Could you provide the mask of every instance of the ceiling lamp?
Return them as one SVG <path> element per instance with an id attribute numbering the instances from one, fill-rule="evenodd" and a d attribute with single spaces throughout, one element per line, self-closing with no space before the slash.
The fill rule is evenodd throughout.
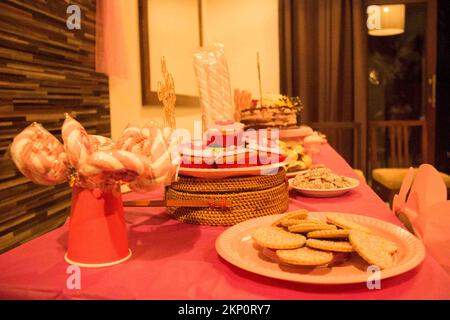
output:
<path id="1" fill-rule="evenodd" d="M 372 5 L 367 7 L 367 12 L 368 16 L 367 21 L 368 34 L 372 36 L 389 36 L 396 35 L 404 33 L 405 25 L 405 4 L 394 4 L 392 5 Z"/>

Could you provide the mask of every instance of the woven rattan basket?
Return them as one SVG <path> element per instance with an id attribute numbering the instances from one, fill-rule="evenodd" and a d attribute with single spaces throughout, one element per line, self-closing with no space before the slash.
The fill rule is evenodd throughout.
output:
<path id="1" fill-rule="evenodd" d="M 178 181 L 166 189 L 166 199 L 213 199 L 217 201 L 222 199 L 231 200 L 231 207 L 226 208 L 208 207 L 203 208 L 187 207 L 168 208 L 168 211 L 178 220 L 188 223 L 208 225 L 222 225 L 226 226 L 235 224 L 256 217 L 281 213 L 287 210 L 288 206 L 288 189 L 285 174 L 285 170 L 281 169 L 277 174 L 256 176 L 240 177 L 221 179 L 203 179 L 180 176 Z"/>

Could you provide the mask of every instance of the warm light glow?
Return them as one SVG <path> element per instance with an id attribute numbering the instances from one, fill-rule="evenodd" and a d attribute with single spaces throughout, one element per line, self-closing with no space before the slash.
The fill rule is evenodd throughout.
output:
<path id="1" fill-rule="evenodd" d="M 367 23 L 368 31 L 369 35 L 376 36 L 387 36 L 396 35 L 404 33 L 405 27 L 405 4 L 394 4 L 392 5 L 388 5 L 380 6 L 374 5 L 368 6 L 367 11 L 368 16 Z"/>

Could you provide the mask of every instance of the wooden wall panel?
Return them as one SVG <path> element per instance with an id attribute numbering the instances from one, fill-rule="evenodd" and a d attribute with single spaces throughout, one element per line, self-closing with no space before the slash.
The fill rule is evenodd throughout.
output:
<path id="1" fill-rule="evenodd" d="M 65 112 L 70 112 L 84 125 L 89 133 L 110 136 L 110 122 L 108 80 L 106 76 L 95 72 L 95 0 L 78 0 L 74 1 L 54 0 L 9 0 L 0 2 L 0 253 L 63 224 L 67 216 L 70 205 L 71 190 L 66 183 L 50 187 L 39 186 L 32 183 L 20 174 L 9 157 L 8 149 L 13 137 L 33 121 L 40 122 L 53 134 L 61 139 L 60 132 Z M 69 4 L 78 4 L 81 10 L 81 30 L 69 30 L 66 25 L 67 15 L 66 11 Z"/>

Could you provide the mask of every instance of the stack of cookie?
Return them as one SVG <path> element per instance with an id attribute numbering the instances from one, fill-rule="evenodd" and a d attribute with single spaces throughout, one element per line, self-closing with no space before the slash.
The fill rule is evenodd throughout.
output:
<path id="1" fill-rule="evenodd" d="M 335 265 L 337 257 L 342 258 L 343 254 L 348 258 L 349 253 L 355 252 L 371 265 L 375 265 L 382 269 L 390 268 L 394 263 L 394 255 L 398 248 L 394 242 L 373 234 L 370 229 L 341 216 L 329 214 L 325 217 L 311 218 L 306 210 L 298 210 L 285 215 L 270 226 L 260 228 L 254 231 L 252 237 L 256 243 L 262 247 L 276 250 L 276 257 L 282 263 L 304 266 L 330 266 Z"/>
<path id="2" fill-rule="evenodd" d="M 350 187 L 355 184 L 345 176 L 341 176 L 335 173 L 330 169 L 323 166 L 318 166 L 303 173 L 298 174 L 293 181 L 293 186 L 304 189 L 336 189 Z"/>

